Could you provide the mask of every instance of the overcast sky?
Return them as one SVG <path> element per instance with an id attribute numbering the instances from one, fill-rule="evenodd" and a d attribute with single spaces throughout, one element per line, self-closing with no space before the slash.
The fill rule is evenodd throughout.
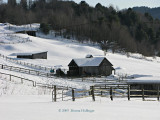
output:
<path id="1" fill-rule="evenodd" d="M 147 6 L 152 8 L 153 7 L 160 7 L 160 0 L 84 0 L 82 1 L 86 1 L 89 5 L 94 6 L 98 3 L 100 3 L 104 6 L 108 6 L 113 5 L 115 7 L 119 7 L 117 8 L 121 9 L 137 6 Z M 76 2 L 78 3 L 83 0 L 71 0 Z"/>

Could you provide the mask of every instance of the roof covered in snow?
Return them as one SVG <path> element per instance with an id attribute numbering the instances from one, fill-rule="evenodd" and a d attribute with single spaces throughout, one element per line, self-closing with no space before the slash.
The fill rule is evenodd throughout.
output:
<path id="1" fill-rule="evenodd" d="M 128 79 L 127 84 L 160 84 L 160 80 L 129 80 Z"/>
<path id="2" fill-rule="evenodd" d="M 76 59 L 72 59 L 72 60 L 68 66 L 70 66 L 70 65 L 72 62 L 73 60 L 77 65 L 77 66 L 81 67 L 90 66 L 99 66 L 105 58 L 106 62 L 107 61 L 110 66 L 114 66 L 104 57 L 94 57 L 92 58 L 86 58 Z"/>
<path id="3" fill-rule="evenodd" d="M 18 53 L 13 53 L 9 56 L 13 56 L 24 55 L 29 55 L 41 53 L 47 52 L 49 51 L 33 51 L 35 52 L 30 52 Z"/>

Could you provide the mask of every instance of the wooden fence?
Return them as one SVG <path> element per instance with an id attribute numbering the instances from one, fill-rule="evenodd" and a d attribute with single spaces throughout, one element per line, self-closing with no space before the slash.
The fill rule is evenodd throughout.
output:
<path id="1" fill-rule="evenodd" d="M 123 84 L 119 83 L 120 84 L 110 84 L 96 85 L 94 86 L 95 90 L 101 91 L 100 92 L 100 96 L 108 95 L 102 92 L 106 92 L 107 94 L 107 90 L 109 95 L 110 95 L 111 100 L 113 100 L 113 97 L 127 97 L 129 101 L 132 98 L 137 98 L 141 97 L 143 101 L 144 100 L 146 99 L 144 98 L 157 98 L 158 102 L 159 100 L 159 85 L 157 89 L 158 90 L 143 89 L 145 88 L 139 89 L 137 88 L 131 89 L 131 85 L 127 84 Z M 153 92 L 157 94 L 152 95 Z M 137 91 L 140 91 L 138 94 Z M 144 92 L 148 92 L 147 94 Z"/>
<path id="2" fill-rule="evenodd" d="M 157 90 L 146 90 L 142 89 L 142 90 L 135 89 L 131 89 L 129 84 L 105 84 L 103 85 L 99 85 L 91 86 L 89 90 L 79 90 L 72 88 L 66 89 L 66 92 L 64 92 L 64 90 L 59 91 L 55 85 L 54 88 L 52 92 L 52 101 L 56 102 L 60 100 L 62 101 L 66 101 L 70 100 L 74 101 L 78 99 L 90 97 L 94 101 L 96 101 L 96 97 L 106 97 L 106 99 L 109 98 L 113 101 L 114 98 L 128 98 L 126 99 L 131 100 L 131 98 L 139 98 L 141 97 L 144 102 L 145 98 L 157 98 L 158 102 L 159 100 L 159 86 Z M 158 94 L 154 95 L 148 94 L 146 96 L 145 92 L 155 92 Z M 134 91 L 134 92 L 139 91 L 141 91 L 141 93 L 137 94 L 132 94 L 130 93 Z M 65 99 L 66 97 L 68 98 L 67 100 Z M 57 97 L 58 96 L 60 97 Z"/>
<path id="3" fill-rule="evenodd" d="M 46 67 L 38 65 L 35 65 L 30 63 L 22 62 L 18 60 L 16 60 L 13 58 L 8 57 L 4 55 L 0 54 L 0 58 L 1 57 L 7 61 L 8 61 L 18 64 L 28 67 L 32 68 L 33 69 L 37 69 L 46 71 L 50 71 L 51 69 L 51 67 Z"/>
<path id="4" fill-rule="evenodd" d="M 49 84 L 39 83 L 33 80 L 31 80 L 17 76 L 0 72 L 1 77 L 5 76 L 5 79 L 7 79 L 10 81 L 15 81 L 15 77 L 17 82 L 18 79 L 20 83 L 23 84 L 26 82 L 27 82 L 27 84 L 32 86 L 35 87 L 44 87 L 51 90 L 52 88 L 52 101 L 56 102 L 57 101 L 66 101 L 70 100 L 74 101 L 77 99 L 91 97 L 94 102 L 96 100 L 96 96 L 109 98 L 112 100 L 115 98 L 119 97 L 122 98 L 126 98 L 129 100 L 132 98 L 139 98 L 141 97 L 143 101 L 147 98 L 157 98 L 158 102 L 159 100 L 160 95 L 159 92 L 159 85 L 157 89 L 158 90 L 149 90 L 142 88 L 141 90 L 139 89 L 131 89 L 130 85 L 126 84 L 102 84 L 91 86 L 90 89 L 86 90 L 79 90 L 75 88 L 62 86 L 54 85 Z M 145 92 L 146 92 L 157 93 L 153 95 L 151 94 L 145 94 Z M 132 93 L 131 95 L 131 92 L 135 92 L 139 91 L 141 92 L 139 93 L 134 94 Z"/>
<path id="5" fill-rule="evenodd" d="M 75 78 L 70 78 L 72 77 L 66 78 L 70 81 L 83 82 L 87 82 L 98 83 L 96 84 L 101 83 L 126 83 L 126 81 L 128 80 L 123 77 L 117 78 L 113 77 L 112 79 L 110 78 L 111 79 L 104 77 L 100 76 L 102 77 L 89 77 Z"/>
<path id="6" fill-rule="evenodd" d="M 10 42 L 0 42 L 0 45 L 5 44 L 13 44 L 22 43 L 31 42 L 33 41 L 28 38 L 23 38 L 16 35 L 8 34 L 6 35 L 8 36 L 16 39 L 20 39 L 18 41 Z"/>
<path id="7" fill-rule="evenodd" d="M 24 43 L 29 42 L 33 42 L 30 40 L 21 40 L 23 41 L 11 42 L 0 42 L 0 45 L 13 44 Z"/>
<path id="8" fill-rule="evenodd" d="M 0 69 L 2 69 L 12 71 L 23 73 L 33 75 L 45 77 L 53 77 L 51 73 L 47 73 L 34 70 L 30 69 L 27 69 L 19 67 L 10 66 L 2 64 L 0 64 Z"/>
<path id="9" fill-rule="evenodd" d="M 54 85 L 52 93 L 52 101 L 56 102 L 59 101 L 67 101 L 72 100 L 72 96 L 67 93 L 71 93 L 69 92 L 74 88 L 70 87 L 58 86 Z"/>
<path id="10" fill-rule="evenodd" d="M 10 74 L 8 74 L 0 72 L 0 77 L 10 81 L 13 82 L 18 82 L 19 83 L 28 85 L 34 87 L 38 87 L 45 88 L 50 90 L 54 89 L 54 87 L 55 85 L 51 84 L 40 83 L 33 80 L 32 80 L 25 78 Z M 67 90 L 71 87 L 60 86 L 56 85 L 56 87 L 57 90 Z"/>

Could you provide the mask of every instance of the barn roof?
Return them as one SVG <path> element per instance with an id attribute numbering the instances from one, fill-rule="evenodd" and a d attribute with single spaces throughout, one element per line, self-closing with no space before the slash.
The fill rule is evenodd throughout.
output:
<path id="1" fill-rule="evenodd" d="M 99 66 L 102 62 L 105 58 L 106 59 L 109 65 L 112 66 L 114 66 L 104 57 L 95 57 L 91 58 L 84 58 L 78 59 L 74 59 L 70 62 L 74 61 L 79 67 L 92 66 Z M 71 62 L 70 64 L 67 66 L 70 66 Z"/>
<path id="2" fill-rule="evenodd" d="M 160 80 L 129 80 L 128 79 L 127 84 L 160 84 Z"/>
<path id="3" fill-rule="evenodd" d="M 30 52 L 18 53 L 14 53 L 9 56 L 15 56 L 24 55 L 28 56 L 29 55 L 40 53 L 49 52 L 47 51 L 32 51 L 34 52 Z"/>

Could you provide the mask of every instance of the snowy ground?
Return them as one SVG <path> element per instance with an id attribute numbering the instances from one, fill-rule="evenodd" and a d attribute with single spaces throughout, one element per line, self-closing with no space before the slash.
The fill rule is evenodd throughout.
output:
<path id="1" fill-rule="evenodd" d="M 9 82 L 5 77 L 0 75 L 0 120 L 45 120 L 54 120 L 52 119 L 61 120 L 67 119 L 74 120 L 86 120 L 84 119 L 93 120 L 101 119 L 118 120 L 159 120 L 160 118 L 159 112 L 160 110 L 160 103 L 156 101 L 143 101 L 140 99 L 131 99 L 131 101 L 127 101 L 127 98 L 115 99 L 112 101 L 108 98 L 96 98 L 96 102 L 92 102 L 91 98 L 88 98 L 77 100 L 74 102 L 70 101 L 66 102 L 59 102 L 55 103 L 51 102 L 51 95 L 45 95 L 50 94 L 50 90 L 47 94 L 45 89 L 35 88 L 31 86 L 24 84 L 17 83 L 17 80 Z M 48 60 L 42 60 L 22 59 L 21 61 L 38 65 L 47 66 L 45 67 L 63 66 L 63 68 L 68 69 L 68 65 L 70 61 L 74 58 L 84 58 L 87 54 L 91 54 L 95 56 L 103 56 L 104 52 L 97 46 L 93 46 L 86 44 L 79 43 L 74 40 L 68 40 L 60 37 L 56 38 L 49 36 L 45 36 L 40 33 L 37 35 L 44 38 L 29 36 L 25 34 L 7 35 L 16 31 L 23 30 L 28 30 L 30 25 L 22 26 L 18 26 L 7 24 L 0 24 L 0 41 L 6 43 L 11 42 L 15 42 L 15 44 L 0 44 L 0 54 L 2 54 L 16 59 L 14 55 L 16 53 L 28 52 L 41 51 L 48 51 Z M 150 57 L 146 58 L 138 54 L 130 54 L 130 57 L 121 54 L 108 52 L 107 51 L 106 58 L 113 64 L 117 74 L 121 74 L 130 76 L 135 78 L 133 80 L 160 80 L 160 57 L 154 58 Z M 0 69 L 0 72 L 11 74 L 30 79 L 35 81 L 48 84 L 54 84 L 72 87 L 82 89 L 86 89 L 94 83 L 83 82 L 77 81 L 71 81 L 66 79 L 56 78 L 47 78 L 21 73 L 5 70 Z M 26 68 L 28 67 L 7 61 L 0 57 L 0 64 L 3 64 L 20 67 Z M 30 39 L 30 42 L 21 43 L 17 43 L 17 41 L 23 41 L 25 38 Z M 40 24 L 33 24 L 32 31 L 38 28 Z M 86 109 L 93 111 L 91 112 L 85 112 Z M 78 111 L 71 112 L 71 108 Z M 53 38 L 51 39 L 47 39 L 44 37 Z M 66 112 L 62 112 L 63 110 L 67 110 Z M 112 79 L 111 77 L 107 79 Z"/>
<path id="2" fill-rule="evenodd" d="M 127 100 L 122 98 L 120 99 L 115 99 L 114 101 L 110 101 L 109 98 L 97 98 L 96 102 L 92 102 L 90 98 L 83 99 L 79 100 L 77 100 L 74 102 L 70 101 L 66 102 L 55 102 L 57 103 L 51 102 L 50 96 L 34 96 L 30 96 L 26 95 L 28 96 L 2 96 L 0 99 L 0 119 L 5 120 L 69 120 L 99 120 L 103 119 L 110 120 L 159 120 L 160 118 L 159 111 L 160 113 L 160 103 L 156 101 L 143 101 L 140 99 L 132 99 L 131 101 L 127 101 Z"/>

